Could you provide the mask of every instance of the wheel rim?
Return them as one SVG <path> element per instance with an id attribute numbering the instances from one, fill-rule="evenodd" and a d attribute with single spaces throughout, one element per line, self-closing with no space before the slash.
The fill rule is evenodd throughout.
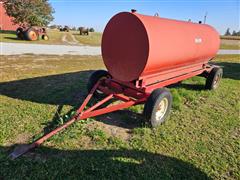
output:
<path id="1" fill-rule="evenodd" d="M 96 88 L 96 92 L 99 94 L 103 94 L 103 92 L 97 89 Z M 107 77 L 102 77 L 98 80 L 101 81 L 107 79 Z"/>
<path id="2" fill-rule="evenodd" d="M 36 32 L 32 31 L 31 32 L 30 30 L 29 35 L 31 38 L 31 40 L 37 40 L 37 36 Z"/>
<path id="3" fill-rule="evenodd" d="M 221 73 L 217 74 L 214 80 L 213 85 L 215 88 L 217 87 L 221 78 L 221 74 L 219 74 Z"/>
<path id="4" fill-rule="evenodd" d="M 157 110 L 155 116 L 157 121 L 161 121 L 162 117 L 163 118 L 167 111 L 168 105 L 168 99 L 167 98 L 163 98 L 160 102 L 157 108 Z"/>

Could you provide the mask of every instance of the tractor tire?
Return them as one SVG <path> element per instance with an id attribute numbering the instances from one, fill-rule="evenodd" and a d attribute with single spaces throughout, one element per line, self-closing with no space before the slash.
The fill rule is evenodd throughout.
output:
<path id="1" fill-rule="evenodd" d="M 214 67 L 210 72 L 207 78 L 206 77 L 205 89 L 211 90 L 215 90 L 219 85 L 220 81 L 222 78 L 223 73 L 223 69 L 219 67 Z"/>
<path id="2" fill-rule="evenodd" d="M 39 35 L 37 31 L 33 28 L 30 28 L 26 30 L 24 34 L 25 35 L 25 39 L 31 41 L 35 41 L 39 39 Z"/>
<path id="3" fill-rule="evenodd" d="M 42 40 L 46 40 L 45 41 L 49 40 L 49 36 L 47 35 L 42 35 Z"/>
<path id="4" fill-rule="evenodd" d="M 145 104 L 143 113 L 146 121 L 151 126 L 155 128 L 156 127 L 163 123 L 165 121 L 169 114 L 172 106 L 172 96 L 170 92 L 170 91 L 165 88 L 160 88 L 153 91 L 148 98 Z"/>
<path id="5" fill-rule="evenodd" d="M 25 39 L 24 38 L 24 35 L 23 28 L 19 27 L 18 29 L 17 27 L 16 34 L 17 38 L 21 40 Z"/>
<path id="6" fill-rule="evenodd" d="M 98 70 L 93 73 L 92 74 L 89 79 L 87 86 L 88 93 L 90 93 L 90 92 L 96 83 L 100 80 L 104 79 L 111 78 L 110 74 L 107 71 L 103 70 Z M 103 94 L 104 93 L 98 90 L 96 90 L 93 95 L 96 98 L 102 98 L 106 96 Z"/>

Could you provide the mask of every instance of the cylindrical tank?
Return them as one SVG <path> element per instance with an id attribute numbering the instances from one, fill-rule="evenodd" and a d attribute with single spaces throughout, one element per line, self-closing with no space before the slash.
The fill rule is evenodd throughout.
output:
<path id="1" fill-rule="evenodd" d="M 168 19 L 155 16 L 148 16 L 135 13 L 123 12 L 112 17 L 105 28 L 102 39 L 102 56 L 107 69 L 114 78 L 124 82 L 128 82 L 139 79 L 139 78 L 166 70 L 173 69 L 178 67 L 190 65 L 196 63 L 206 62 L 215 56 L 219 48 L 220 42 L 219 35 L 215 29 L 209 25 Z"/>

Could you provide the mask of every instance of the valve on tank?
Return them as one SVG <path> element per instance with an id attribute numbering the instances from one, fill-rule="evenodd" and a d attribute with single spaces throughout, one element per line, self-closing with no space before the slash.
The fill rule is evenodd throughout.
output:
<path id="1" fill-rule="evenodd" d="M 133 13 L 136 13 L 138 11 L 135 9 L 131 9 L 132 14 Z"/>

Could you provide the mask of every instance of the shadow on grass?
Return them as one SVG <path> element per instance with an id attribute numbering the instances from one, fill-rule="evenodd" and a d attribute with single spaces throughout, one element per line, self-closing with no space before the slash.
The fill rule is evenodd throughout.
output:
<path id="1" fill-rule="evenodd" d="M 180 83 L 182 84 L 171 85 L 167 87 L 170 88 L 183 88 L 189 90 L 193 90 L 198 91 L 205 90 L 205 85 L 201 84 L 190 84 Z"/>
<path id="2" fill-rule="evenodd" d="M 34 102 L 47 104 L 62 105 L 66 105 L 66 104 L 74 106 L 79 105 L 84 98 L 87 93 L 86 90 L 86 85 L 88 81 L 89 76 L 94 71 L 83 71 L 79 72 L 70 73 L 55 75 L 40 77 L 26 79 L 7 82 L 0 83 L 0 94 L 13 98 Z M 224 72 L 223 74 L 223 78 L 228 78 L 238 80 L 240 80 L 240 63 L 218 62 L 220 63 L 214 63 L 223 67 Z M 200 85 L 196 84 L 197 85 L 186 84 L 181 84 L 176 86 L 179 86 L 188 89 L 196 90 L 200 90 L 204 89 L 204 85 Z M 176 85 L 172 85 L 168 87 L 174 87 Z"/>
<path id="3" fill-rule="evenodd" d="M 195 90 L 200 91 L 205 89 L 205 85 L 201 84 L 191 84 L 179 83 L 175 83 L 177 84 L 173 84 L 166 87 L 171 89 L 172 88 L 183 88 L 189 90 Z"/>
<path id="4" fill-rule="evenodd" d="M 7 82 L 0 83 L 0 94 L 13 98 L 23 100 L 44 104 L 63 105 L 69 105 L 76 106 L 83 101 L 87 93 L 86 89 L 86 85 L 89 77 L 92 71 L 88 70 L 90 71 L 85 71 L 55 75 L 39 77 L 26 79 Z"/>
<path id="5" fill-rule="evenodd" d="M 19 179 L 28 177 L 30 179 L 53 179 L 57 178 L 86 179 L 210 179 L 205 173 L 191 164 L 173 157 L 166 156 L 159 154 L 155 154 L 143 151 L 122 149 L 118 150 L 62 150 L 44 147 L 40 147 L 34 151 L 30 152 L 16 160 L 10 160 L 7 156 L 13 148 L 11 147 L 0 147 L 0 170 L 0 179 L 12 179 L 17 177 Z"/>
<path id="6" fill-rule="evenodd" d="M 0 33 L 5 34 L 14 34 L 15 36 L 16 32 L 17 31 L 5 30 L 0 30 Z"/>
<path id="7" fill-rule="evenodd" d="M 103 115 L 95 117 L 96 120 L 105 123 L 103 124 L 107 124 L 113 126 L 121 127 L 127 129 L 133 129 L 139 127 L 141 127 L 145 125 L 145 123 L 144 119 L 143 114 L 134 112 L 126 109 L 122 110 L 119 110 L 115 112 L 110 113 Z"/>
<path id="8" fill-rule="evenodd" d="M 223 68 L 223 78 L 228 78 L 236 80 L 240 80 L 240 63 L 236 63 L 224 62 L 216 62 L 218 63 L 213 63 L 219 66 L 222 66 Z"/>
<path id="9" fill-rule="evenodd" d="M 55 127 L 59 119 L 62 109 L 64 105 L 69 105 L 73 106 L 73 109 L 67 113 L 68 117 L 72 110 L 79 108 L 79 107 L 85 98 L 87 94 L 87 89 L 86 87 L 89 77 L 93 71 L 89 70 L 90 71 L 85 71 L 55 75 L 40 77 L 26 79 L 0 83 L 0 94 L 6 96 L 16 99 L 39 103 L 44 104 L 48 104 L 57 105 L 58 107 L 51 121 L 44 125 L 46 126 L 43 131 L 46 133 Z M 131 129 L 135 127 L 139 127 L 141 124 L 138 117 L 140 116 L 133 112 L 124 110 L 119 112 L 111 113 L 97 117 L 96 116 L 96 121 L 97 120 L 110 125 L 113 125 Z M 122 117 L 123 112 L 128 115 L 128 122 L 122 121 Z"/>
<path id="10" fill-rule="evenodd" d="M 16 37 L 4 37 L 4 39 L 13 40 L 22 41 L 24 40 L 19 39 Z"/>

